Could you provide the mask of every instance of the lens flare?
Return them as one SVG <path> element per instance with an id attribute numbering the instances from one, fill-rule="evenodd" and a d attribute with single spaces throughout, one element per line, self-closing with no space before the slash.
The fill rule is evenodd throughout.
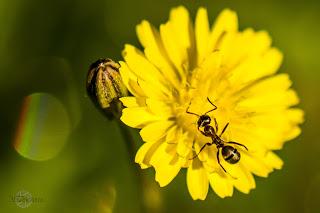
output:
<path id="1" fill-rule="evenodd" d="M 58 154 L 65 144 L 70 133 L 70 120 L 65 108 L 58 99 L 49 94 L 43 93 L 33 93 L 24 99 L 14 142 L 14 148 L 19 154 L 28 159 L 41 161 L 50 159 Z"/>
<path id="2" fill-rule="evenodd" d="M 112 213 L 114 209 L 115 203 L 116 203 L 117 191 L 114 184 L 111 182 L 107 183 L 106 183 L 99 192 L 98 194 L 99 198 L 97 199 L 98 201 L 98 206 L 97 212 L 110 213 Z"/>

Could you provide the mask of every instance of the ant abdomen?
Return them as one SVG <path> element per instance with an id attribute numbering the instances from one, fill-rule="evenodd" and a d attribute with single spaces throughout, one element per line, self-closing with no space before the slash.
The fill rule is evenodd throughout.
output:
<path id="1" fill-rule="evenodd" d="M 221 152 L 222 150 L 222 155 L 225 161 L 226 161 L 231 164 L 235 164 L 240 160 L 241 156 L 239 151 L 235 148 L 231 146 L 223 146 Z"/>

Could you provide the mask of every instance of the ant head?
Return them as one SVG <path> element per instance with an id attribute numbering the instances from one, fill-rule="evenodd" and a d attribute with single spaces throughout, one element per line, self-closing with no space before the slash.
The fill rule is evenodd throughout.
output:
<path id="1" fill-rule="evenodd" d="M 241 156 L 237 149 L 231 146 L 230 146 L 226 145 L 228 146 L 223 146 L 222 149 L 222 155 L 225 161 L 226 161 L 231 164 L 233 164 L 237 163 L 240 159 Z"/>
<path id="2" fill-rule="evenodd" d="M 201 115 L 198 120 L 197 125 L 198 123 L 198 127 L 203 127 L 209 125 L 211 123 L 211 119 L 210 116 L 206 115 Z"/>

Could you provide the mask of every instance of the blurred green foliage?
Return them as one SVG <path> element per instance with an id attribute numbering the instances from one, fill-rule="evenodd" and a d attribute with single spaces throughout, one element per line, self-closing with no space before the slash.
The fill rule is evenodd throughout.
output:
<path id="1" fill-rule="evenodd" d="M 271 174 L 268 179 L 256 178 L 257 188 L 247 195 L 236 192 L 232 198 L 222 199 L 210 191 L 206 201 L 193 201 L 189 195 L 186 187 L 185 172 L 180 173 L 170 185 L 161 189 L 161 208 L 158 212 L 280 212 L 317 212 L 320 195 L 320 167 L 319 160 L 320 146 L 318 134 L 320 123 L 320 101 L 318 96 L 320 79 L 319 44 L 320 30 L 319 26 L 320 14 L 320 3 L 316 0 L 297 1 L 271 0 L 254 1 L 250 0 L 125 0 L 110 1 L 104 0 L 81 1 L 77 0 L 44 1 L 38 0 L 0 0 L 0 93 L 1 97 L 0 114 L 0 212 L 107 212 L 114 206 L 114 212 L 140 212 L 137 193 L 139 193 L 136 178 L 132 170 L 133 159 L 130 159 L 117 126 L 103 117 L 94 107 L 85 93 L 85 80 L 88 66 L 99 57 L 107 57 L 121 61 L 121 52 L 125 42 L 139 46 L 135 32 L 135 26 L 143 19 L 149 20 L 156 26 L 166 21 L 171 7 L 183 4 L 190 10 L 193 18 L 199 6 L 207 6 L 211 23 L 222 9 L 228 7 L 237 11 L 241 28 L 252 27 L 256 29 L 266 29 L 273 38 L 274 44 L 284 52 L 285 58 L 281 71 L 289 73 L 301 100 L 300 106 L 306 111 L 306 119 L 301 136 L 288 144 L 278 153 L 285 162 L 284 168 Z M 35 92 L 47 92 L 59 98 L 66 107 L 72 122 L 72 132 L 62 152 L 51 160 L 40 162 L 28 160 L 19 155 L 12 147 L 23 97 Z M 12 201 L 12 197 L 20 190 L 25 190 L 41 200 L 24 209 L 20 208 Z M 153 182 L 154 176 L 152 169 L 140 171 Z M 135 131 L 137 146 L 141 143 Z"/>

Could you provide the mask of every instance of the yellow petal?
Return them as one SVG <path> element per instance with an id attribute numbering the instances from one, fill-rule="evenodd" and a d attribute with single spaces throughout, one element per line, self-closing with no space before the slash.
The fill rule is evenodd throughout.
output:
<path id="1" fill-rule="evenodd" d="M 221 54 L 219 51 L 215 51 L 206 56 L 202 62 L 199 66 L 199 69 L 196 69 L 194 74 L 193 75 L 193 79 L 201 85 L 197 85 L 197 86 L 206 85 L 202 83 L 205 81 L 212 80 L 214 80 L 219 73 L 217 72 L 220 72 L 221 60 Z"/>
<path id="2" fill-rule="evenodd" d="M 264 93 L 261 93 L 261 96 L 257 96 L 253 98 L 248 98 L 240 103 L 239 102 L 239 107 L 255 109 L 255 112 L 266 112 L 277 109 L 279 110 L 295 105 L 299 103 L 299 99 L 295 91 L 290 89 L 286 91 L 281 91 L 277 94 L 275 90 L 272 97 L 272 91 L 270 91 L 266 88 Z"/>
<path id="3" fill-rule="evenodd" d="M 139 85 L 137 83 L 137 76 L 134 74 L 132 72 L 129 68 L 125 62 L 120 61 L 120 66 L 121 66 L 119 70 L 124 84 L 125 84 L 127 88 L 134 96 L 139 97 L 143 97 L 145 96 Z"/>
<path id="4" fill-rule="evenodd" d="M 145 106 L 144 99 L 133 97 L 124 97 L 120 98 L 120 100 L 123 104 L 124 106 L 129 107 L 134 107 Z"/>
<path id="5" fill-rule="evenodd" d="M 237 163 L 232 165 L 222 160 L 221 163 L 229 174 L 231 175 L 230 178 L 236 188 L 243 193 L 249 194 L 247 193 L 249 193 L 251 189 L 255 188 L 255 182 L 253 177 L 251 173 L 247 171 L 247 169 L 242 166 L 242 162 Z"/>
<path id="6" fill-rule="evenodd" d="M 207 170 L 211 173 L 213 174 L 214 171 L 220 171 L 221 168 L 220 167 L 218 163 L 216 155 L 217 151 L 217 149 L 215 145 L 211 145 L 211 146 L 208 147 L 208 146 L 205 148 L 208 152 L 208 156 L 205 162 L 205 165 L 208 166 Z M 219 159 L 222 160 L 222 159 L 223 158 Z"/>
<path id="7" fill-rule="evenodd" d="M 164 93 L 167 93 L 168 91 L 167 87 L 167 83 L 163 77 L 163 76 L 159 70 L 151 63 L 147 60 L 142 52 L 133 46 L 126 44 L 123 52 L 123 56 L 127 64 L 130 69 L 137 77 L 143 81 L 149 82 L 147 83 L 151 85 L 152 85 L 154 89 L 160 90 Z"/>
<path id="8" fill-rule="evenodd" d="M 126 108 L 122 110 L 122 115 L 120 119 L 123 122 L 129 126 L 135 128 L 140 128 L 145 125 L 152 122 L 159 120 L 159 117 L 158 117 L 154 115 L 149 112 L 148 111 L 146 107 L 133 107 L 129 108 Z"/>
<path id="9" fill-rule="evenodd" d="M 168 162 L 172 161 L 175 157 L 175 152 L 174 145 L 165 143 L 163 142 L 156 151 L 153 155 L 150 162 L 152 166 L 157 167 L 161 166 L 161 165 L 164 161 L 168 161 Z"/>
<path id="10" fill-rule="evenodd" d="M 189 192 L 191 196 L 194 200 L 201 199 L 199 200 L 203 200 L 206 198 L 208 191 L 209 182 L 208 178 L 207 173 L 202 164 L 199 160 L 195 159 L 194 161 L 193 159 L 192 165 L 188 168 L 187 173 L 187 184 Z"/>
<path id="11" fill-rule="evenodd" d="M 150 142 L 157 141 L 164 137 L 166 134 L 168 130 L 174 123 L 171 121 L 159 121 L 146 125 L 140 132 L 140 134 L 143 140 L 147 142 Z"/>
<path id="12" fill-rule="evenodd" d="M 277 91 L 277 92 L 281 91 L 285 91 L 290 88 L 290 87 L 292 84 L 288 74 L 286 74 L 282 73 L 284 74 L 279 74 L 265 79 L 261 81 L 259 81 L 255 83 L 245 91 L 246 97 L 249 98 L 254 95 L 258 96 L 259 93 L 272 92 Z"/>
<path id="13" fill-rule="evenodd" d="M 295 108 L 291 108 L 287 110 L 286 111 L 286 115 L 290 118 L 290 122 L 296 124 L 300 124 L 304 122 L 304 111 L 300 109 Z"/>
<path id="14" fill-rule="evenodd" d="M 210 142 L 209 140 L 203 141 L 197 140 L 194 145 L 194 148 L 195 152 L 193 153 L 193 157 L 197 155 L 197 159 L 198 157 L 201 161 L 205 161 L 204 162 L 208 160 L 209 152 L 209 148 L 210 146 L 209 145 L 205 145 L 207 146 L 200 152 L 200 150 L 206 143 Z M 215 146 L 214 144 L 212 145 L 211 146 Z"/>
<path id="15" fill-rule="evenodd" d="M 195 66 L 196 56 L 195 57 L 194 36 L 193 31 L 188 11 L 184 7 L 180 6 L 171 10 L 170 15 L 169 21 L 167 23 L 160 26 L 160 34 L 166 51 L 170 59 L 175 66 L 179 73 L 183 82 L 186 76 L 186 72 L 191 68 Z"/>
<path id="16" fill-rule="evenodd" d="M 132 77 L 135 78 L 133 77 L 137 78 L 134 76 L 133 75 L 128 67 L 125 62 L 121 61 L 119 62 L 120 66 L 119 71 L 122 78 L 123 82 L 130 91 L 129 85 L 129 81 Z"/>
<path id="17" fill-rule="evenodd" d="M 161 145 L 154 154 L 151 160 L 151 163 L 154 167 L 156 171 L 156 180 L 159 184 L 162 188 L 163 187 L 170 183 L 179 172 L 181 168 L 180 164 L 179 163 L 179 157 L 175 154 L 175 150 L 171 148 L 170 150 L 170 145 L 166 143 L 162 143 Z"/>
<path id="18" fill-rule="evenodd" d="M 226 35 L 226 37 L 221 43 L 220 48 L 219 48 L 223 55 L 223 64 L 231 69 L 246 61 L 249 61 L 256 57 L 262 57 L 265 53 L 270 47 L 271 43 L 271 39 L 267 32 L 263 31 L 255 32 L 251 29 L 247 29 L 242 32 L 239 32 L 235 34 L 230 35 Z M 257 69 L 256 72 L 260 72 Z"/>
<path id="19" fill-rule="evenodd" d="M 152 113 L 156 114 L 165 118 L 171 118 L 169 117 L 174 116 L 173 113 L 172 107 L 168 104 L 163 101 L 162 101 L 155 99 L 150 98 L 146 100 L 146 104 Z"/>
<path id="20" fill-rule="evenodd" d="M 165 50 L 159 33 L 149 22 L 144 20 L 136 27 L 137 34 L 140 41 L 144 47 L 145 48 L 144 52 L 149 61 L 156 67 L 158 68 L 159 72 L 161 72 L 163 76 L 171 82 L 172 86 L 178 88 L 179 82 L 179 75 L 175 69 L 169 62 L 170 61 L 168 56 Z"/>
<path id="21" fill-rule="evenodd" d="M 238 23 L 237 14 L 229 9 L 225 9 L 220 13 L 213 26 L 211 34 L 209 40 L 208 49 L 208 53 L 209 53 L 219 48 L 219 44 L 223 36 L 230 32 L 236 32 L 238 29 Z"/>
<path id="22" fill-rule="evenodd" d="M 270 172 L 272 171 L 272 167 L 268 167 L 260 158 L 261 157 L 255 156 L 251 156 L 247 154 L 244 152 L 242 152 L 241 155 L 241 160 L 243 163 L 243 164 L 248 170 L 256 175 L 263 177 L 267 177 Z"/>
<path id="23" fill-rule="evenodd" d="M 262 61 L 263 59 L 263 66 L 259 74 L 261 76 L 265 76 L 270 75 L 276 73 L 280 66 L 281 66 L 283 58 L 283 54 L 276 48 L 270 48 L 263 56 Z"/>
<path id="24" fill-rule="evenodd" d="M 193 45 L 192 42 L 192 32 L 190 28 L 191 27 L 191 21 L 189 15 L 189 13 L 185 7 L 181 6 L 171 9 L 169 21 L 174 25 L 172 26 L 178 27 L 175 29 L 176 35 L 176 39 L 179 43 L 182 46 L 186 47 L 190 47 Z"/>
<path id="25" fill-rule="evenodd" d="M 222 198 L 228 197 L 232 196 L 233 192 L 233 186 L 231 182 L 225 174 L 213 173 L 209 176 L 209 178 L 210 184 L 215 193 Z"/>
<path id="26" fill-rule="evenodd" d="M 209 37 L 210 33 L 208 17 L 206 8 L 199 8 L 196 16 L 195 25 L 195 31 L 196 45 L 197 49 L 198 59 L 197 63 L 200 64 L 201 64 L 203 59 L 204 59 L 205 55 L 207 52 Z"/>
<path id="27" fill-rule="evenodd" d="M 150 162 L 153 155 L 159 147 L 162 142 L 152 142 L 150 143 L 144 143 L 139 149 L 135 157 L 135 162 L 140 164 L 140 165 L 142 169 L 146 169 L 146 168 L 150 167 Z"/>
<path id="28" fill-rule="evenodd" d="M 155 143 L 144 143 L 139 149 L 136 154 L 135 158 L 135 162 L 139 164 L 140 164 L 141 168 L 144 169 L 149 167 L 149 165 L 148 165 L 143 162 L 146 155 L 146 154 Z"/>
<path id="29" fill-rule="evenodd" d="M 293 109 L 277 110 L 277 108 L 270 107 L 268 112 L 253 114 L 250 116 L 249 120 L 245 121 L 244 118 L 238 118 L 239 120 L 244 122 L 233 123 L 230 127 L 233 136 L 232 139 L 237 141 L 251 146 L 252 144 L 261 145 L 268 149 L 281 149 L 284 143 L 288 140 L 292 139 L 296 137 L 300 134 L 301 130 L 297 125 L 303 122 L 303 114 L 302 110 L 298 109 Z"/>
<path id="30" fill-rule="evenodd" d="M 289 89 L 291 82 L 287 74 L 281 74 L 266 79 L 255 84 L 241 93 L 243 95 L 241 100 L 239 101 L 237 106 L 239 110 L 243 110 L 245 108 L 252 109 L 256 112 L 273 111 L 277 108 L 283 109 L 296 104 L 299 102 L 298 96 L 296 94 L 294 90 Z"/>
<path id="31" fill-rule="evenodd" d="M 267 114 L 260 120 L 266 119 L 262 123 L 256 122 L 252 119 L 251 125 L 241 124 L 235 125 L 237 124 L 232 124 L 232 139 L 240 143 L 244 144 L 248 147 L 250 151 L 256 151 L 260 149 L 280 149 L 284 142 L 284 135 L 287 130 L 289 126 L 285 124 L 288 120 L 286 120 L 281 113 L 274 113 L 276 114 L 270 113 L 272 114 Z M 269 123 L 269 119 L 271 124 L 269 127 L 263 126 L 265 122 L 265 124 Z M 274 126 L 271 126 L 273 122 L 271 121 L 275 121 Z"/>
<path id="32" fill-rule="evenodd" d="M 232 83 L 235 90 L 239 90 L 249 84 L 250 85 L 255 81 L 266 76 L 274 74 L 279 68 L 282 62 L 283 57 L 281 52 L 275 48 L 271 48 L 262 55 L 254 55 L 245 59 L 240 60 L 236 68 L 231 71 L 233 76 L 229 79 Z"/>
<path id="33" fill-rule="evenodd" d="M 177 147 L 177 153 L 178 153 L 180 157 L 185 158 L 187 161 L 189 155 L 192 150 L 192 143 L 194 139 L 193 138 L 190 134 L 186 133 L 185 133 L 179 138 L 177 138 L 178 142 Z"/>
<path id="34" fill-rule="evenodd" d="M 131 45 L 127 44 L 126 44 L 124 49 L 123 52 L 123 56 L 128 66 L 136 76 L 143 80 L 162 80 L 162 76 L 158 69 L 151 64 L 145 57 L 143 53 L 138 49 Z"/>
<path id="35" fill-rule="evenodd" d="M 147 95 L 146 95 L 141 87 L 138 83 L 138 78 L 134 79 L 136 80 L 130 79 L 128 80 L 128 84 L 130 89 L 129 92 L 130 90 L 132 94 L 137 97 L 147 97 Z"/>
<path id="36" fill-rule="evenodd" d="M 167 132 L 166 138 L 166 142 L 170 144 L 177 144 L 177 139 L 181 137 L 182 133 L 182 130 L 176 125 L 172 126 Z"/>
<path id="37" fill-rule="evenodd" d="M 150 47 L 150 46 L 158 49 L 158 52 L 160 48 L 159 47 L 161 44 L 161 40 L 157 40 L 157 34 L 156 36 L 157 31 L 148 21 L 144 20 L 141 23 L 136 26 L 136 30 L 138 38 L 143 47 Z M 161 56 L 161 53 L 160 54 Z"/>
<path id="38" fill-rule="evenodd" d="M 294 138 L 298 137 L 301 133 L 301 128 L 297 126 L 293 126 L 290 130 L 290 131 L 286 133 L 284 140 L 287 141 L 293 140 Z"/>
<path id="39" fill-rule="evenodd" d="M 160 89 L 159 89 L 152 84 L 152 82 L 148 81 L 139 81 L 138 83 L 139 85 L 146 97 L 154 99 L 157 99 L 162 101 L 166 101 L 170 100 L 171 96 L 169 95 L 171 94 L 165 93 Z"/>
<path id="40" fill-rule="evenodd" d="M 265 157 L 265 160 L 270 167 L 277 169 L 281 169 L 283 165 L 283 161 L 275 154 L 272 152 L 268 152 Z"/>
<path id="41" fill-rule="evenodd" d="M 242 169 L 242 173 L 244 174 L 240 174 L 241 172 L 237 173 L 239 174 L 238 179 L 234 181 L 234 185 L 237 189 L 243 193 L 249 194 L 250 190 L 256 188 L 255 181 L 252 174 L 245 169 Z"/>
<path id="42" fill-rule="evenodd" d="M 178 160 L 179 157 L 177 155 L 174 160 L 175 162 L 171 164 L 162 164 L 161 166 L 157 167 L 155 167 L 156 171 L 156 181 L 159 183 L 160 187 L 163 187 L 169 184 L 176 176 L 179 172 L 181 168 L 180 164 Z"/>
<path id="43" fill-rule="evenodd" d="M 291 108 L 285 111 L 285 113 L 286 117 L 290 120 L 289 121 L 290 124 L 287 130 L 284 134 L 284 140 L 286 141 L 291 140 L 297 137 L 301 133 L 301 129 L 296 125 L 304 122 L 304 114 L 303 110 L 295 108 Z"/>
<path id="44" fill-rule="evenodd" d="M 253 131 L 254 126 L 253 125 L 249 125 L 242 123 L 237 124 L 233 123 L 227 128 L 231 128 L 228 130 L 233 134 L 230 137 L 232 140 L 245 145 L 249 150 L 250 152 L 259 153 L 265 153 L 265 151 L 270 145 L 274 147 L 273 143 L 270 143 L 270 141 L 263 140 L 260 135 L 255 134 L 255 131 Z"/>

